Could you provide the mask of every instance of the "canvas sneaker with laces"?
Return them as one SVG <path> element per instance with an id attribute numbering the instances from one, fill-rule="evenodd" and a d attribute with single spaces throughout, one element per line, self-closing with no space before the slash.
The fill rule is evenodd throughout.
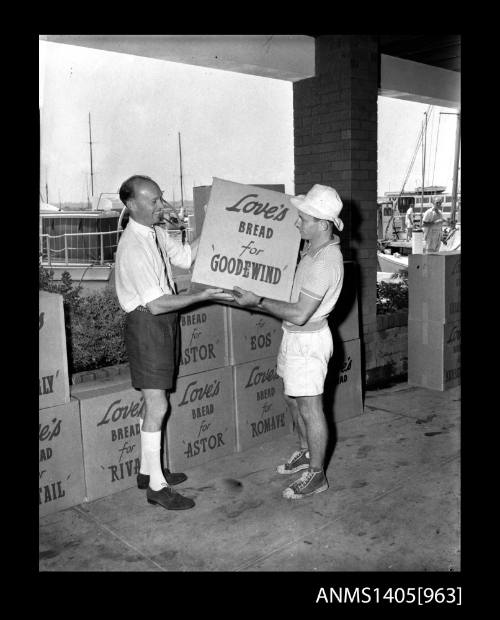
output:
<path id="1" fill-rule="evenodd" d="M 328 483 L 325 475 L 323 471 L 314 471 L 310 469 L 304 471 L 300 478 L 295 481 L 288 487 L 283 490 L 283 497 L 287 499 L 300 499 L 307 496 L 322 492 L 328 489 Z"/>
<path id="2" fill-rule="evenodd" d="M 278 465 L 277 472 L 281 474 L 292 474 L 304 469 L 308 469 L 310 465 L 310 457 L 308 449 L 302 449 L 294 452 L 290 458 L 286 463 Z"/>

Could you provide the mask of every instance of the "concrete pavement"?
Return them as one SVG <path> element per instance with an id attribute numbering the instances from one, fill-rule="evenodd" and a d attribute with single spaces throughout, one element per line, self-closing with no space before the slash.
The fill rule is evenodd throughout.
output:
<path id="1" fill-rule="evenodd" d="M 337 441 L 327 472 L 329 491 L 301 500 L 284 500 L 280 491 L 299 475 L 281 476 L 274 471 L 277 463 L 287 459 L 298 444 L 292 434 L 241 453 L 233 454 L 186 472 L 189 480 L 175 488 L 196 500 L 196 508 L 186 511 L 169 511 L 147 504 L 144 491 L 134 488 L 42 518 L 39 531 L 39 571 L 215 571 L 460 571 L 460 387 L 442 393 L 400 383 L 391 387 L 366 393 L 364 415 L 337 423 Z"/>

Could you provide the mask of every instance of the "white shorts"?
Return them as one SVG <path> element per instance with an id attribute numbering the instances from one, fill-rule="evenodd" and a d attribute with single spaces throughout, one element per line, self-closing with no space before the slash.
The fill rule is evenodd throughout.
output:
<path id="1" fill-rule="evenodd" d="M 277 360 L 277 374 L 283 378 L 284 386 L 284 393 L 289 396 L 312 396 L 322 394 L 324 390 L 324 384 L 328 368 L 328 363 L 333 353 L 333 341 L 329 327 L 327 325 L 318 331 L 314 332 L 290 332 L 284 329 L 283 337 Z"/>

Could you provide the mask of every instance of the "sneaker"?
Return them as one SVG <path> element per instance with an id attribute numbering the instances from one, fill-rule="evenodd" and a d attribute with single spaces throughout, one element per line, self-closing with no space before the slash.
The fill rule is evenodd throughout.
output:
<path id="1" fill-rule="evenodd" d="M 283 497 L 287 499 L 299 499 L 314 494 L 322 492 L 328 489 L 328 483 L 325 475 L 323 471 L 314 471 L 309 469 L 303 473 L 300 478 L 293 483 L 283 491 Z"/>
<path id="2" fill-rule="evenodd" d="M 294 452 L 290 458 L 286 463 L 278 465 L 277 472 L 281 474 L 288 474 L 295 473 L 299 471 L 304 469 L 308 469 L 310 464 L 310 456 L 308 450 L 303 449 L 299 451 Z"/>

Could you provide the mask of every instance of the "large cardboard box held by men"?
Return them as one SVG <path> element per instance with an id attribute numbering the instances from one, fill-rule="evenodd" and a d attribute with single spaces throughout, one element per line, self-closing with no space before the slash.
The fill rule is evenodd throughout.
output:
<path id="1" fill-rule="evenodd" d="M 60 404 L 69 403 L 70 398 L 64 313 L 62 295 L 48 292 L 40 291 L 39 296 L 39 408 L 53 407 Z"/>
<path id="2" fill-rule="evenodd" d="M 145 404 L 141 393 L 130 386 L 130 381 L 107 380 L 90 385 L 83 384 L 72 387 L 72 394 L 80 401 L 80 407 L 86 487 L 86 500 L 91 501 L 131 487 L 136 484 L 136 477 L 140 467 L 140 430 L 139 419 L 144 413 Z"/>
<path id="3" fill-rule="evenodd" d="M 290 297 L 300 241 L 300 236 L 295 224 L 297 220 L 297 211 L 286 194 L 214 178 L 197 255 L 192 274 L 192 283 L 231 290 L 237 285 L 258 295 L 288 301 Z"/>
<path id="4" fill-rule="evenodd" d="M 85 487 L 79 405 L 78 400 L 72 399 L 69 403 L 39 410 L 39 515 L 43 516 L 83 503 L 85 495 Z"/>
<path id="5" fill-rule="evenodd" d="M 276 357 L 265 359 L 260 359 L 233 367 L 234 379 L 236 422 L 237 451 L 242 451 L 266 441 L 270 441 L 290 432 L 292 428 L 292 419 L 283 395 L 283 383 L 276 371 Z"/>
<path id="6" fill-rule="evenodd" d="M 193 190 L 194 228 L 194 237 L 200 236 L 202 229 L 206 211 L 210 197 L 212 186 L 210 185 L 203 186 L 195 186 Z M 264 189 L 268 189 L 276 192 L 285 193 L 285 186 L 282 184 L 268 184 L 252 183 L 251 185 Z"/>
<path id="7" fill-rule="evenodd" d="M 432 254 L 410 254 L 409 259 L 408 275 L 409 295 L 409 320 L 428 321 L 438 321 L 442 323 L 459 320 L 461 315 L 460 301 L 461 297 L 461 252 L 444 252 Z"/>
<path id="8" fill-rule="evenodd" d="M 455 321 L 444 323 L 440 321 L 416 321 L 409 319 L 408 324 L 408 384 L 443 391 L 460 384 L 461 380 L 461 321 Z"/>
<path id="9" fill-rule="evenodd" d="M 182 471 L 196 467 L 210 460 L 231 454 L 235 451 L 235 425 L 233 400 L 232 367 L 227 367 L 182 377 L 177 380 L 176 389 L 170 396 L 171 410 L 165 433 L 165 452 L 171 471 Z"/>

